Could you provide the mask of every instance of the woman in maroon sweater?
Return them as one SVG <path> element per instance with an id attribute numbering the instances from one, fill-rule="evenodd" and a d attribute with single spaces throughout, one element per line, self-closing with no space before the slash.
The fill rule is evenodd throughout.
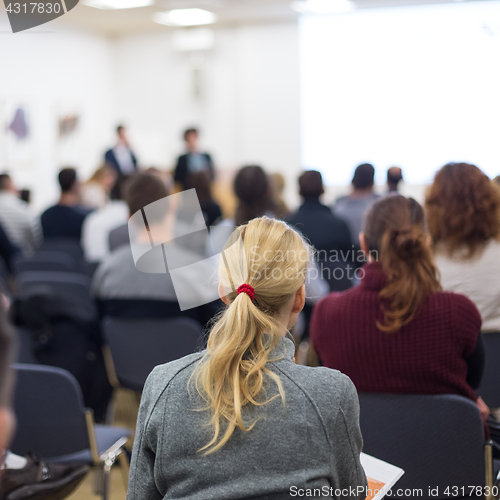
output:
<path id="1" fill-rule="evenodd" d="M 474 390 L 480 383 L 484 361 L 484 351 L 479 337 L 481 318 L 476 306 L 465 296 L 449 292 L 442 292 L 433 261 L 422 208 L 416 201 L 399 195 L 386 197 L 375 203 L 366 216 L 364 232 L 360 236 L 361 246 L 369 261 L 361 270 L 361 285 L 342 293 L 332 293 L 317 304 L 313 312 L 310 331 L 313 346 L 325 366 L 339 370 L 350 377 L 358 391 L 386 393 L 456 394 L 477 400 Z M 485 417 L 487 408 L 480 398 L 477 403 Z"/>

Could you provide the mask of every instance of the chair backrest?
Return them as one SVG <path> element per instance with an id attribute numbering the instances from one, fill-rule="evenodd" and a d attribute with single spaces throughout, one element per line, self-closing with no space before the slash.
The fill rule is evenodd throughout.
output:
<path id="1" fill-rule="evenodd" d="M 82 394 L 76 379 L 67 371 L 57 368 L 44 366 L 16 364 L 12 366 L 16 373 L 16 386 L 14 396 L 14 409 L 17 421 L 16 433 L 11 448 L 12 452 L 22 456 L 31 451 L 35 451 L 41 454 L 46 459 L 70 454 L 89 449 L 90 447 Z"/>
<path id="2" fill-rule="evenodd" d="M 480 386 L 476 392 L 480 395 L 489 407 L 494 408 L 500 407 L 500 331 L 493 333 L 489 333 L 481 334 L 483 342 L 485 354 L 485 363 L 483 375 Z"/>
<path id="3" fill-rule="evenodd" d="M 58 251 L 40 251 L 32 257 L 26 258 L 20 255 L 16 257 L 13 263 L 13 266 L 15 274 L 19 274 L 25 272 L 37 271 L 66 272 L 78 272 L 80 268 L 80 264 L 69 254 Z"/>
<path id="4" fill-rule="evenodd" d="M 69 238 L 51 238 L 44 240 L 39 250 L 42 251 L 56 251 L 65 253 L 73 257 L 77 261 L 83 260 L 84 257 L 82 249 L 79 243 L 73 239 Z"/>
<path id="5" fill-rule="evenodd" d="M 136 391 L 142 391 L 145 381 L 154 367 L 182 357 L 197 351 L 201 343 L 202 326 L 197 322 L 189 318 L 157 319 L 138 319 L 105 317 L 102 323 L 102 329 L 105 340 L 110 349 L 117 378 L 121 385 Z"/>
<path id="6" fill-rule="evenodd" d="M 92 299 L 90 290 L 91 282 L 90 278 L 82 274 L 65 272 L 35 271 L 25 272 L 18 275 L 17 280 L 19 285 L 20 295 L 21 299 L 31 293 L 42 287 L 45 288 L 50 287 L 53 291 L 67 300 L 79 305 L 89 319 L 95 318 L 97 313 L 95 305 Z"/>
<path id="7" fill-rule="evenodd" d="M 393 497 L 397 496 L 398 489 L 423 489 L 423 494 L 418 495 L 413 492 L 410 496 L 430 497 L 429 488 L 438 488 L 438 498 L 450 498 L 445 492 L 447 486 L 465 487 L 465 497 L 470 495 L 470 486 L 485 486 L 485 472 L 484 449 L 485 439 L 483 422 L 478 409 L 474 402 L 464 397 L 455 395 L 412 395 L 360 393 L 360 424 L 364 442 L 363 452 L 404 469 L 405 473 L 392 490 Z"/>

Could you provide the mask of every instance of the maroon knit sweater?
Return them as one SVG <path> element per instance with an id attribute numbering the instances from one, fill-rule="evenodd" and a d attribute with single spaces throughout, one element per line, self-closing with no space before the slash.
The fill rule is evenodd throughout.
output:
<path id="1" fill-rule="evenodd" d="M 466 383 L 467 367 L 466 359 L 473 353 L 481 326 L 481 317 L 475 305 L 465 296 L 449 292 L 437 292 L 432 294 L 421 307 L 414 319 L 395 333 L 388 333 L 377 330 L 376 321 L 383 321 L 379 293 L 387 281 L 379 263 L 370 263 L 364 266 L 365 274 L 360 286 L 341 293 L 332 293 L 318 303 L 313 312 L 310 328 L 310 334 L 313 346 L 325 366 L 336 369 L 349 376 L 359 392 L 440 394 L 444 393 L 461 395 L 476 400 L 474 390 Z"/>

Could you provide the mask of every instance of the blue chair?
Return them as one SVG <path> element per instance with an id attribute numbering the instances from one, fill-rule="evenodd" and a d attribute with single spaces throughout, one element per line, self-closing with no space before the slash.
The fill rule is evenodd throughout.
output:
<path id="1" fill-rule="evenodd" d="M 448 499 L 454 497 L 451 487 L 458 487 L 459 497 L 476 497 L 472 487 L 493 486 L 493 471 L 492 448 L 490 443 L 485 443 L 485 432 L 482 418 L 476 404 L 467 398 L 455 395 L 411 395 L 360 393 L 360 424 L 364 442 L 363 452 L 402 468 L 406 472 L 392 490 L 392 497 L 401 498 L 405 495 L 398 495 L 398 490 L 412 490 L 414 497 L 430 498 L 429 489 L 437 489 L 438 495 L 431 498 Z M 420 494 L 413 493 L 420 490 L 424 493 Z"/>
<path id="2" fill-rule="evenodd" d="M 490 333 L 482 334 L 482 338 L 485 352 L 485 365 L 483 375 L 480 386 L 476 392 L 479 394 L 490 408 L 500 408 L 500 332 Z"/>
<path id="3" fill-rule="evenodd" d="M 14 330 L 15 334 L 16 341 L 17 347 L 17 354 L 16 359 L 17 363 L 28 364 L 38 364 L 34 355 L 31 336 L 31 332 L 26 328 L 20 326 L 16 326 Z"/>
<path id="4" fill-rule="evenodd" d="M 17 275 L 24 272 L 39 271 L 72 272 L 80 272 L 80 264 L 72 255 L 58 251 L 40 251 L 31 257 L 25 257 L 21 255 L 16 256 L 13 262 L 14 273 Z"/>
<path id="5" fill-rule="evenodd" d="M 119 459 L 125 482 L 128 477 L 128 459 L 122 448 L 131 436 L 131 430 L 113 426 L 95 425 L 91 410 L 85 408 L 80 388 L 75 378 L 68 371 L 48 366 L 17 364 L 12 366 L 16 373 L 17 382 L 14 397 L 14 408 L 17 420 L 17 428 L 15 437 L 11 447 L 12 452 L 23 456 L 30 451 L 36 451 L 53 463 L 77 463 L 88 464 L 103 470 L 102 499 L 107 500 L 109 493 L 109 475 L 115 460 Z"/>
<path id="6" fill-rule="evenodd" d="M 141 393 L 148 376 L 155 366 L 166 363 L 197 351 L 202 343 L 202 326 L 194 320 L 189 318 L 157 319 L 138 319 L 105 317 L 102 322 L 102 331 L 107 347 L 105 354 L 110 382 L 115 386 L 121 386 Z"/>

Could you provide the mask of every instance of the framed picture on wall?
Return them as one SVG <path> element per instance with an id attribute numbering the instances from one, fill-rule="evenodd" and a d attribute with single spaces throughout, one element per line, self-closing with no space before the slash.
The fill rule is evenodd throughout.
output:
<path id="1" fill-rule="evenodd" d="M 84 107 L 77 103 L 57 103 L 55 107 L 56 147 L 55 151 L 56 157 L 56 161 L 59 165 L 68 166 L 80 167 L 81 159 L 83 155 L 84 141 L 84 132 L 82 116 L 83 116 L 82 109 Z"/>

